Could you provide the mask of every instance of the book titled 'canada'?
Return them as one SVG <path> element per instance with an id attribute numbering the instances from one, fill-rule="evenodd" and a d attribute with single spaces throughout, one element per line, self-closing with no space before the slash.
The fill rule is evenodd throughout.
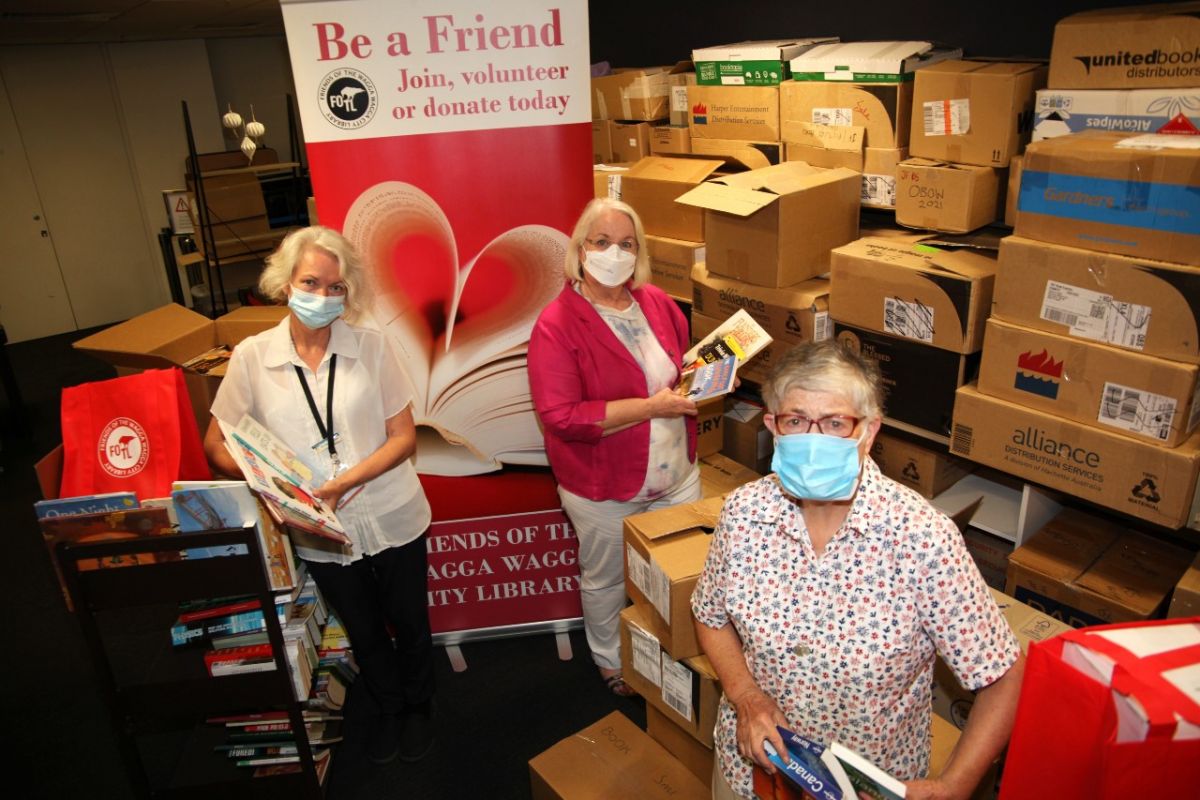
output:
<path id="1" fill-rule="evenodd" d="M 765 743 L 769 760 L 777 767 L 777 781 L 761 770 L 755 769 L 755 790 L 758 797 L 771 799 L 810 798 L 817 800 L 858 800 L 865 797 L 874 800 L 899 800 L 907 795 L 905 784 L 837 741 L 826 747 L 786 728 L 776 728 L 785 745 L 785 752 L 776 752 L 769 742 Z"/>

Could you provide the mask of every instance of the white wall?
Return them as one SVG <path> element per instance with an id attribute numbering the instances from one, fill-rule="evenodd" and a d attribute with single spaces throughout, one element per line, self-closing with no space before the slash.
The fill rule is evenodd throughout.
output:
<path id="1" fill-rule="evenodd" d="M 249 37 L 245 38 L 211 39 L 206 41 L 214 88 L 220 113 L 225 113 L 230 106 L 248 121 L 252 104 L 256 119 L 266 125 L 266 135 L 260 144 L 276 149 L 282 162 L 289 159 L 289 142 L 287 120 L 287 96 L 296 94 L 286 42 L 283 37 L 267 38 Z M 237 149 L 241 143 L 226 131 L 225 149 Z"/>

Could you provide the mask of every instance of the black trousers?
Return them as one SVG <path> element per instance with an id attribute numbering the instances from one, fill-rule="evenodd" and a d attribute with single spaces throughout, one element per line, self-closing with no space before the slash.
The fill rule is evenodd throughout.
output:
<path id="1" fill-rule="evenodd" d="M 426 710 L 434 689 L 432 644 L 427 602 L 427 564 L 425 535 L 410 543 L 362 558 L 348 565 L 308 562 L 309 570 L 324 598 L 344 624 L 360 671 L 358 680 L 363 680 L 380 713 L 398 713 L 407 709 Z M 395 636 L 394 646 L 388 630 L 389 624 Z"/>

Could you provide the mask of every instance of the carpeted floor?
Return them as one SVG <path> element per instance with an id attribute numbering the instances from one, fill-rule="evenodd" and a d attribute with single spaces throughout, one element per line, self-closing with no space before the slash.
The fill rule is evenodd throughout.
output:
<path id="1" fill-rule="evenodd" d="M 81 332 L 6 346 L 25 404 L 17 409 L 8 397 L 0 396 L 0 510 L 6 544 L 0 575 L 13 603 L 8 616 L 8 681 L 0 707 L 6 743 L 6 762 L 25 776 L 22 781 L 10 780 L 6 796 L 37 798 L 122 798 L 131 793 L 78 625 L 64 607 L 31 508 L 40 495 L 31 465 L 60 442 L 59 397 L 61 387 L 114 376 L 113 368 L 72 350 L 69 344 L 90 332 Z M 581 631 L 570 634 L 574 658 L 560 661 L 553 636 L 546 635 L 464 644 L 467 671 L 454 673 L 444 652 L 437 652 L 437 744 L 426 760 L 413 764 L 373 765 L 365 756 L 365 733 L 355 712 L 353 693 L 347 708 L 346 739 L 335 752 L 327 796 L 341 800 L 357 798 L 458 798 L 485 795 L 497 799 L 530 797 L 527 761 L 555 742 L 617 709 L 645 728 L 643 701 L 616 698 L 605 690 L 590 659 Z"/>

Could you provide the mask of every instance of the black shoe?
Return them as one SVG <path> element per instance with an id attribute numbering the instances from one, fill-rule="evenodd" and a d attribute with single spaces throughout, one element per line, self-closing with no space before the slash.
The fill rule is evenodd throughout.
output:
<path id="1" fill-rule="evenodd" d="M 399 750 L 399 758 L 405 762 L 416 762 L 425 757 L 432 749 L 434 742 L 434 729 L 431 712 L 427 710 L 410 711 L 402 715 L 400 719 Z"/>
<path id="2" fill-rule="evenodd" d="M 381 765 L 389 763 L 394 760 L 400 753 L 400 741 L 397 733 L 398 721 L 395 714 L 381 713 L 371 719 L 367 752 L 368 757 L 371 762 Z"/>

